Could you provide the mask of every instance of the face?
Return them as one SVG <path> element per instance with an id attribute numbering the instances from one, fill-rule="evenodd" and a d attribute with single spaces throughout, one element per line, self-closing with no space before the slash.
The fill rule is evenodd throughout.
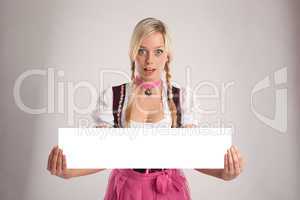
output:
<path id="1" fill-rule="evenodd" d="M 137 70 L 138 73 L 144 81 L 152 81 L 159 80 L 164 69 L 165 64 L 168 60 L 168 55 L 165 49 L 163 34 L 157 32 L 151 34 L 142 41 L 137 54 L 136 58 L 135 63 Z"/>

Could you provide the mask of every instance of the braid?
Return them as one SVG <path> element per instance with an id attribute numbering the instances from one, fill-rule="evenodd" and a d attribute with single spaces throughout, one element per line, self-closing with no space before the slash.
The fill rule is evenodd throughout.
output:
<path id="1" fill-rule="evenodd" d="M 175 104 L 173 100 L 173 96 L 172 89 L 171 80 L 172 76 L 170 72 L 169 63 L 168 61 L 165 66 L 166 76 L 167 85 L 168 93 L 168 105 L 171 112 L 172 124 L 172 128 L 177 127 L 177 112 Z"/>
<path id="2" fill-rule="evenodd" d="M 131 80 L 134 80 L 135 76 L 134 78 L 135 74 L 135 65 L 134 61 L 132 61 L 131 66 Z"/>
<path id="3" fill-rule="evenodd" d="M 125 111 L 125 126 L 126 128 L 129 127 L 129 123 L 131 115 L 132 107 L 133 93 L 132 91 L 128 99 L 128 104 Z M 131 88 L 133 92 L 135 87 L 134 81 L 135 75 L 135 65 L 134 61 L 132 61 L 131 66 L 131 83 L 132 81 Z"/>

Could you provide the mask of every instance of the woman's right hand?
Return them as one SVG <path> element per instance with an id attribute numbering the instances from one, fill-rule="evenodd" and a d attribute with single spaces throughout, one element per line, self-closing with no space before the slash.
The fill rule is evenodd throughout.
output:
<path id="1" fill-rule="evenodd" d="M 58 145 L 57 145 L 53 147 L 50 154 L 49 153 L 48 161 L 47 170 L 53 175 L 66 179 L 71 178 L 69 171 L 66 166 L 67 166 L 65 154 L 64 156 L 62 149 L 59 149 Z"/>

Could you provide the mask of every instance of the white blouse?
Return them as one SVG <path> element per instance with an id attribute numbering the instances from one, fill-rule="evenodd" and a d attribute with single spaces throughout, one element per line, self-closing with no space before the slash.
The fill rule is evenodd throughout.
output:
<path id="1" fill-rule="evenodd" d="M 91 114 L 95 126 L 103 126 L 113 127 L 114 123 L 113 110 L 113 94 L 112 87 L 109 87 L 103 91 L 98 100 L 96 108 Z M 131 120 L 129 126 L 135 128 L 171 128 L 171 116 L 169 108 L 167 101 L 167 85 L 163 80 L 162 101 L 163 105 L 164 115 L 163 119 L 157 122 L 152 123 L 148 122 L 138 122 Z M 181 118 L 181 122 L 183 126 L 186 125 L 192 125 L 196 126 L 197 122 L 194 118 L 191 106 L 192 105 L 192 98 L 186 98 L 187 94 L 184 89 L 180 89 Z M 121 123 L 122 127 L 125 123 L 125 110 L 127 106 L 128 102 L 128 98 L 132 92 L 131 89 L 130 83 L 126 83 L 124 105 L 122 110 Z"/>

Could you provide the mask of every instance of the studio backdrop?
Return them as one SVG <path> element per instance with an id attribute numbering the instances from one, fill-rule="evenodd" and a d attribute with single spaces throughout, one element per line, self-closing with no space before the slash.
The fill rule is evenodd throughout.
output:
<path id="1" fill-rule="evenodd" d="M 201 127 L 230 127 L 234 130 L 233 143 L 238 146 L 246 161 L 245 169 L 239 177 L 232 181 L 225 181 L 203 174 L 191 169 L 184 169 L 191 191 L 192 199 L 225 199 L 264 200 L 299 199 L 300 139 L 300 92 L 299 88 L 300 82 L 300 38 L 300 3 L 296 0 L 236 0 L 218 1 L 214 0 L 182 1 L 94 1 L 42 1 L 30 0 L 24 1 L 0 0 L 0 87 L 1 91 L 0 112 L 0 200 L 9 200 L 102 199 L 107 186 L 110 169 L 93 175 L 66 180 L 51 175 L 47 170 L 47 159 L 51 149 L 58 141 L 58 127 L 93 127 L 89 113 L 94 109 L 94 101 L 105 88 L 128 81 L 130 77 L 129 42 L 135 24 L 143 18 L 154 17 L 164 21 L 170 29 L 172 41 L 173 57 L 171 68 L 174 83 L 182 87 L 188 86 L 198 94 L 195 118 Z"/>

